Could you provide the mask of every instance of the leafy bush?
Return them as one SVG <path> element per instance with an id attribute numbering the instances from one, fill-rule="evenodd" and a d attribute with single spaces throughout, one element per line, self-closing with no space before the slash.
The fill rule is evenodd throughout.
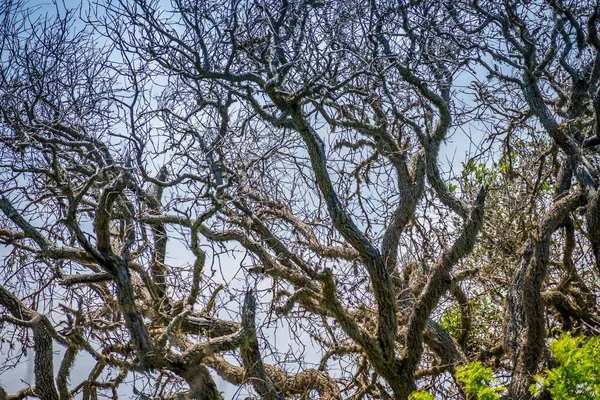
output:
<path id="1" fill-rule="evenodd" d="M 550 349 L 555 359 L 557 366 L 536 377 L 538 382 L 530 387 L 531 393 L 538 393 L 544 386 L 555 399 L 576 400 L 596 399 L 600 398 L 600 351 L 600 338 L 573 337 L 568 334 L 564 334 L 550 344 Z"/>
<path id="2" fill-rule="evenodd" d="M 416 391 L 411 393 L 408 399 L 411 400 L 434 400 L 434 396 L 432 395 L 428 392 L 424 390 L 419 390 L 421 391 Z"/>
<path id="3" fill-rule="evenodd" d="M 495 381 L 492 369 L 484 367 L 480 361 L 470 363 L 458 368 L 456 372 L 456 379 L 463 384 L 467 400 L 493 400 L 500 399 L 498 392 L 504 391 L 505 387 L 495 386 Z"/>

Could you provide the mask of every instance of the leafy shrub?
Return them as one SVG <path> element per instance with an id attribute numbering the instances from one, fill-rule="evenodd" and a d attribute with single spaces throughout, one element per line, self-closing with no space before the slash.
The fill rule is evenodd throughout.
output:
<path id="1" fill-rule="evenodd" d="M 408 399 L 411 400 L 434 400 L 434 396 L 432 395 L 428 392 L 424 390 L 419 390 L 421 391 L 416 391 L 411 393 Z"/>
<path id="2" fill-rule="evenodd" d="M 559 339 L 553 341 L 550 345 L 550 349 L 555 359 L 557 366 L 536 377 L 538 384 L 531 385 L 530 390 L 534 394 L 540 391 L 541 387 L 545 387 L 553 397 L 551 398 L 570 400 L 600 399 L 600 338 L 596 337 L 589 338 L 581 337 L 573 337 L 567 334 L 562 334 Z"/>
<path id="3" fill-rule="evenodd" d="M 493 400 L 500 399 L 498 392 L 505 391 L 504 387 L 495 386 L 495 381 L 492 369 L 484 367 L 480 361 L 470 363 L 458 368 L 456 372 L 456 379 L 463 384 L 467 400 Z"/>

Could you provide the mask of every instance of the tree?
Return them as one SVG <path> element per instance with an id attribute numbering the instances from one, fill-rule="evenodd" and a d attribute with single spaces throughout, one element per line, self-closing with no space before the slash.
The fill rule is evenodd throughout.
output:
<path id="1" fill-rule="evenodd" d="M 221 399 L 217 377 L 263 398 L 407 398 L 417 390 L 427 390 L 438 398 L 463 398 L 465 382 L 488 382 L 491 366 L 510 399 L 531 399 L 535 375 L 554 366 L 548 343 L 559 332 L 595 336 L 600 324 L 596 295 L 600 270 L 600 196 L 598 190 L 598 128 L 600 124 L 598 6 L 580 1 L 483 2 L 479 1 L 254 1 L 175 0 L 171 2 L 105 0 L 67 9 L 57 4 L 51 12 L 16 1 L 1 5 L 0 129 L 0 239 L 6 247 L 0 293 L 2 339 L 13 347 L 5 355 L 11 360 L 33 350 L 35 383 L 7 398 L 69 399 L 81 395 L 87 399 L 131 385 L 132 376 L 146 383 L 137 393 L 142 398 Z M 444 159 L 453 137 L 474 143 L 460 167 Z M 96 364 L 83 382 L 70 382 L 74 363 L 85 356 Z M 60 367 L 54 371 L 52 357 L 55 347 L 63 350 Z M 290 338 L 283 345 L 271 339 L 282 332 Z M 467 376 L 475 364 L 485 379 Z M 534 396 L 548 399 L 550 392 L 542 388 Z"/>

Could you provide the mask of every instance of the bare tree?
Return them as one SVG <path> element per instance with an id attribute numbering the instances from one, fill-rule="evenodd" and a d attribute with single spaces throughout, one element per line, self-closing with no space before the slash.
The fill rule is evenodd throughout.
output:
<path id="1" fill-rule="evenodd" d="M 535 374 L 553 364 L 546 347 L 555 329 L 592 336 L 598 332 L 600 317 L 596 312 L 600 253 L 597 130 L 600 125 L 598 7 L 576 1 L 489 2 L 397 1 L 254 1 L 173 0 L 170 5 L 148 0 L 104 1 L 70 9 L 57 5 L 51 12 L 16 2 L 1 5 L 0 84 L 0 240 L 6 248 L 0 292 L 1 340 L 10 343 L 5 371 L 31 350 L 35 355 L 35 383 L 6 398 L 91 399 L 106 394 L 115 398 L 134 378 L 145 383 L 134 388 L 140 398 L 220 399 L 223 380 L 261 398 L 406 399 L 417 389 L 426 389 L 440 398 L 465 397 L 455 369 L 477 359 L 493 366 L 510 399 L 528 399 Z M 461 166 L 446 159 L 451 140 L 473 143 Z M 87 379 L 72 381 L 73 367 L 82 357 L 94 361 Z M 51 359 L 55 348 L 61 348 L 62 362 L 56 371 Z M 284 334 L 284 345 L 272 338 Z"/>

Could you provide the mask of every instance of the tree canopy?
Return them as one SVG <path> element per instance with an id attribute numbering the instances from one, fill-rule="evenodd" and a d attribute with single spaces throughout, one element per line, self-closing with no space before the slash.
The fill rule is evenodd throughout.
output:
<path id="1" fill-rule="evenodd" d="M 591 363 L 599 332 L 600 224 L 599 160 L 600 98 L 599 6 L 591 0 L 472 1 L 407 0 L 105 0 L 82 3 L 74 8 L 15 0 L 0 4 L 0 307 L 1 373 L 16 367 L 27 354 L 34 354 L 34 381 L 15 393 L 0 389 L 0 399 L 116 398 L 132 387 L 139 398 L 221 399 L 224 387 L 238 386 L 237 395 L 269 399 L 548 398 L 571 389 L 554 385 L 563 372 L 593 396 L 597 385 L 581 368 L 560 368 L 572 358 Z M 88 359 L 89 375 L 75 381 L 73 371 L 80 359 Z"/>

